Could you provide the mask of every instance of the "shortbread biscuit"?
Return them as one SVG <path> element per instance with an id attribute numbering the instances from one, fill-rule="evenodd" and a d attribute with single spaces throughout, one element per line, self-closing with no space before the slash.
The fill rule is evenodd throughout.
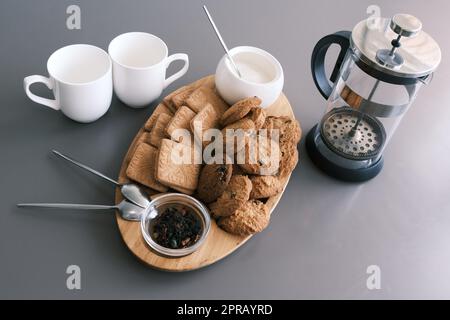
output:
<path id="1" fill-rule="evenodd" d="M 252 184 L 252 190 L 250 194 L 250 199 L 259 199 L 268 198 L 278 194 L 283 191 L 283 184 L 281 179 L 277 176 L 260 176 L 256 175 L 250 177 Z"/>
<path id="2" fill-rule="evenodd" d="M 194 116 L 190 123 L 190 127 L 192 132 L 199 138 L 197 139 L 203 140 L 203 133 L 207 130 L 213 128 L 217 128 L 219 121 L 219 116 L 213 106 L 208 102 L 207 105 L 198 113 Z"/>
<path id="3" fill-rule="evenodd" d="M 131 159 L 135 152 L 137 148 L 141 143 L 145 143 L 150 144 L 148 138 L 150 133 L 145 131 L 141 133 L 133 145 L 131 150 L 129 151 L 130 157 L 127 157 L 126 162 L 126 164 L 127 168 L 129 164 L 131 160 Z"/>
<path id="4" fill-rule="evenodd" d="M 168 137 L 165 130 L 172 117 L 167 114 L 163 113 L 158 116 L 151 132 L 150 131 L 149 141 L 151 145 L 158 148 L 160 144 L 162 139 Z"/>
<path id="5" fill-rule="evenodd" d="M 254 97 L 248 98 L 238 101 L 227 110 L 225 111 L 220 120 L 220 122 L 224 127 L 239 120 L 246 116 L 252 109 L 257 107 L 261 104 L 261 100 L 256 96 Z"/>
<path id="6" fill-rule="evenodd" d="M 161 103 L 154 109 L 154 110 L 152 114 L 147 121 L 144 126 L 144 129 L 147 131 L 151 131 L 156 121 L 158 116 L 162 113 L 164 113 L 170 116 L 174 115 L 173 114 L 172 112 L 165 104 Z"/>
<path id="7" fill-rule="evenodd" d="M 172 98 L 192 88 L 191 86 L 182 86 L 168 95 L 164 98 L 163 97 L 163 102 L 173 113 L 175 112 L 177 108 L 175 106 L 172 101 Z"/>
<path id="8" fill-rule="evenodd" d="M 233 215 L 226 217 L 219 218 L 218 224 L 221 228 L 228 232 L 242 236 L 247 236 L 262 231 L 268 226 L 270 219 L 270 214 L 266 205 L 260 201 L 256 200 L 251 200 L 246 202 L 240 207 L 236 211 Z"/>
<path id="9" fill-rule="evenodd" d="M 197 113 L 199 112 L 209 103 L 214 107 L 216 111 L 220 116 L 228 109 L 228 105 L 223 100 L 215 91 L 208 87 L 202 86 L 193 91 L 191 95 L 186 99 L 186 105 L 190 108 Z"/>
<path id="10" fill-rule="evenodd" d="M 190 123 L 196 114 L 189 108 L 185 106 L 181 106 L 176 112 L 168 124 L 166 130 L 167 135 L 172 138 L 172 140 L 179 142 L 181 142 L 182 138 L 183 137 L 176 137 L 172 134 L 178 129 L 183 129 L 190 130 Z"/>
<path id="11" fill-rule="evenodd" d="M 191 94 L 194 90 L 194 88 L 189 87 L 172 97 L 171 100 L 172 104 L 175 109 L 178 109 L 186 104 L 185 103 L 186 100 Z"/>
<path id="12" fill-rule="evenodd" d="M 168 188 L 157 181 L 155 177 L 155 167 L 156 163 L 157 149 L 145 143 L 141 143 L 136 149 L 126 171 L 126 175 L 131 179 L 143 185 L 155 190 L 162 192 L 166 192 Z"/>
<path id="13" fill-rule="evenodd" d="M 138 142 L 143 142 L 148 144 L 151 145 L 150 139 L 151 133 L 152 132 L 143 132 L 139 138 Z"/>
<path id="14" fill-rule="evenodd" d="M 201 167 L 201 164 L 194 164 L 194 152 L 192 147 L 167 139 L 162 139 L 158 155 L 156 174 L 157 180 L 161 183 L 172 188 L 181 188 L 184 190 L 196 190 L 198 183 L 198 179 Z"/>
<path id="15" fill-rule="evenodd" d="M 252 187 L 252 184 L 250 180 L 247 176 L 240 175 L 232 176 L 229 182 L 224 191 L 215 202 L 211 203 L 209 207 L 214 217 L 219 217 L 230 216 L 244 203 L 249 200 Z"/>
<path id="16" fill-rule="evenodd" d="M 233 168 L 232 164 L 206 164 L 202 169 L 200 174 L 198 186 L 197 191 L 197 195 L 200 200 L 206 203 L 210 203 L 214 201 L 223 194 L 230 181 L 232 174 Z"/>

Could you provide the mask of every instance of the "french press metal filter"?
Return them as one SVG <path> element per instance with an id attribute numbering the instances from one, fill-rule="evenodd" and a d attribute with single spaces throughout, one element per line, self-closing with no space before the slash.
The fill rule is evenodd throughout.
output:
<path id="1" fill-rule="evenodd" d="M 401 119 L 413 101 L 420 87 L 431 80 L 432 74 L 441 61 L 441 52 L 437 43 L 426 33 L 422 29 L 422 23 L 412 15 L 398 14 L 391 19 L 383 18 L 372 18 L 362 21 L 355 26 L 352 32 L 342 31 L 324 37 L 316 45 L 313 51 L 311 64 L 314 81 L 321 94 L 327 99 L 327 108 L 322 120 L 307 134 L 306 145 L 308 153 L 316 165 L 330 175 L 343 180 L 354 181 L 365 181 L 377 175 L 383 167 L 383 151 Z M 326 76 L 324 63 L 327 51 L 332 44 L 338 44 L 341 49 L 329 81 Z"/>

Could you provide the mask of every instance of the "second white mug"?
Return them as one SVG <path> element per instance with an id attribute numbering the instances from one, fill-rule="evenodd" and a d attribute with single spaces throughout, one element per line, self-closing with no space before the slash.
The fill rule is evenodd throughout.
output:
<path id="1" fill-rule="evenodd" d="M 138 108 L 147 106 L 159 97 L 164 89 L 170 84 L 181 77 L 187 72 L 189 65 L 188 55 L 179 53 L 168 56 L 168 48 L 164 41 L 154 35 L 142 32 L 130 32 L 118 36 L 111 41 L 108 48 L 108 52 L 113 62 L 113 76 L 114 90 L 118 98 L 124 103 L 131 107 Z M 169 65 L 175 60 L 180 60 L 184 61 L 184 66 L 177 72 L 166 79 L 166 71 Z"/>

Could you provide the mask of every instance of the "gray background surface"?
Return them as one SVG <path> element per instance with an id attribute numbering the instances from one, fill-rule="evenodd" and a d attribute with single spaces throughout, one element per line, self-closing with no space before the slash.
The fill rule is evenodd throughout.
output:
<path id="1" fill-rule="evenodd" d="M 162 37 L 168 44 L 170 53 L 184 52 L 190 55 L 191 66 L 186 76 L 172 85 L 165 93 L 213 72 L 223 53 L 200 7 L 206 2 L 230 47 L 238 45 L 251 45 L 264 48 L 278 58 L 284 67 L 286 80 L 284 89 L 306 134 L 324 113 L 325 103 L 313 84 L 309 67 L 312 48 L 323 35 L 351 27 L 367 16 L 366 9 L 374 1 L 263 1 L 259 0 L 227 1 L 153 1 L 146 0 L 118 1 L 1 0 L 0 5 L 0 59 L 1 71 L 0 100 L 0 298 L 352 298 L 450 298 L 450 139 L 448 133 L 450 126 L 450 46 L 448 13 L 450 9 L 449 1 L 376 1 L 385 17 L 404 11 L 417 15 L 442 48 L 443 61 L 430 86 L 423 89 L 388 146 L 385 155 L 385 168 L 377 178 L 364 184 L 349 184 L 333 180 L 317 170 L 306 155 L 302 141 L 300 162 L 268 228 L 226 259 L 202 270 L 180 274 L 157 272 L 138 262 L 123 244 L 113 214 L 81 214 L 77 212 L 18 210 L 14 203 L 26 201 L 50 201 L 109 204 L 113 202 L 113 187 L 51 156 L 49 151 L 53 148 L 66 152 L 111 176 L 117 176 L 122 159 L 134 135 L 152 112 L 154 106 L 139 110 L 128 108 L 114 98 L 109 112 L 97 122 L 87 125 L 77 124 L 59 113 L 27 100 L 22 87 L 23 77 L 32 74 L 46 74 L 46 59 L 57 48 L 74 43 L 90 43 L 105 49 L 112 38 L 126 31 L 146 31 Z M 82 11 L 82 31 L 66 30 L 66 6 L 79 3 Z M 82 273 L 82 290 L 69 291 L 66 287 L 66 267 L 72 264 L 80 265 Z M 366 287 L 366 267 L 373 264 L 380 265 L 382 290 L 369 291 Z M 49 96 L 47 88 L 36 85 L 33 92 Z"/>

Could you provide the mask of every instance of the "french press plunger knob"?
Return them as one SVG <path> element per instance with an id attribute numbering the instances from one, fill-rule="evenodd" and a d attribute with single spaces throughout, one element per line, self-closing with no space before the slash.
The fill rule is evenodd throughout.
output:
<path id="1" fill-rule="evenodd" d="M 390 28 L 399 36 L 391 41 L 392 47 L 391 49 L 381 49 L 377 51 L 376 56 L 377 61 L 384 66 L 390 68 L 395 69 L 400 67 L 404 62 L 403 57 L 396 51 L 401 45 L 400 41 L 402 37 L 414 37 L 420 32 L 422 28 L 422 24 L 420 20 L 415 17 L 411 15 L 405 14 L 396 14 L 391 20 L 390 24 Z"/>

